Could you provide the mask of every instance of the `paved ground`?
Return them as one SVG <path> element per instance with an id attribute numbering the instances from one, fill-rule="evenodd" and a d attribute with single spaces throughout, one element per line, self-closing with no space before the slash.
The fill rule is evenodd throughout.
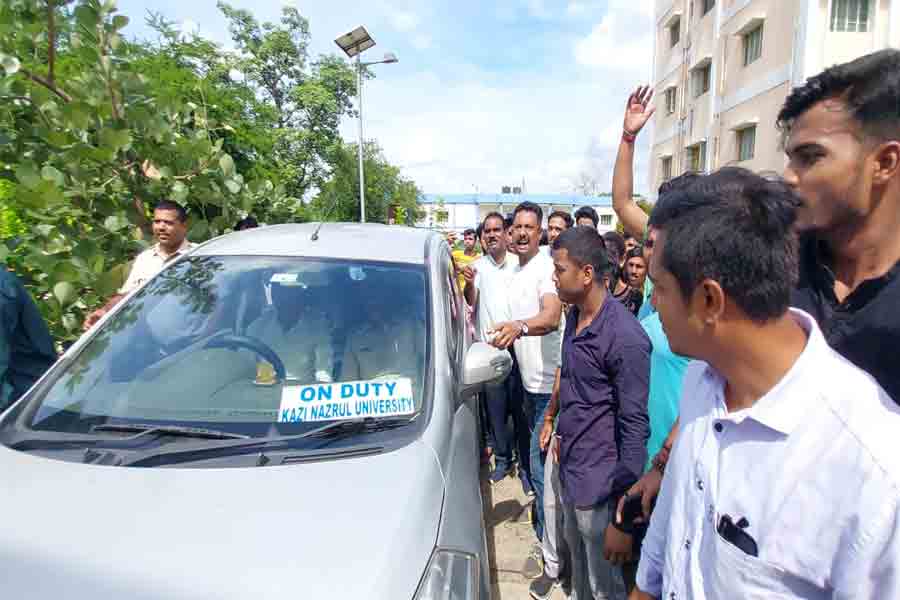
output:
<path id="1" fill-rule="evenodd" d="M 521 570 L 530 548 L 535 540 L 533 529 L 530 520 L 530 499 L 524 495 L 518 478 L 508 477 L 501 483 L 491 486 L 487 479 L 488 470 L 485 466 L 482 470 L 482 491 L 484 502 L 488 549 L 490 557 L 492 590 L 493 600 L 526 600 L 530 598 L 529 589 L 530 581 L 522 576 Z M 565 597 L 558 588 L 554 591 L 553 600 L 564 600 Z"/>

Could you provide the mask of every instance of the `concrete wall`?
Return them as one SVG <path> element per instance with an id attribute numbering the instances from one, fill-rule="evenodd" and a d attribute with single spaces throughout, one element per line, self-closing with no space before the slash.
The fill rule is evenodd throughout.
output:
<path id="1" fill-rule="evenodd" d="M 829 65 L 849 60 L 887 46 L 900 47 L 900 0 L 870 0 L 869 32 L 830 32 L 831 0 L 719 0 L 711 12 L 701 16 L 701 0 L 657 0 L 654 81 L 656 111 L 649 169 L 651 199 L 662 181 L 661 166 L 663 157 L 672 156 L 673 177 L 688 169 L 686 148 L 705 140 L 707 144 L 707 165 L 709 169 L 738 164 L 756 171 L 781 171 L 785 165 L 779 134 L 775 125 L 777 114 L 790 90 Z M 691 69 L 708 58 L 712 61 L 711 91 L 694 99 L 691 88 Z M 738 162 L 737 129 L 756 123 L 755 156 L 750 160 Z M 744 66 L 744 35 L 761 23 L 764 28 L 761 57 Z M 664 91 L 673 84 L 678 87 L 679 109 L 675 114 L 666 114 Z M 668 27 L 673 14 L 681 12 L 681 43 L 670 47 Z"/>

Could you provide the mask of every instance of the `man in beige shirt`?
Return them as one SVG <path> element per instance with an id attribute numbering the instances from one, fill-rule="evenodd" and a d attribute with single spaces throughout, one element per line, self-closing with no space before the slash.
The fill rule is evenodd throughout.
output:
<path id="1" fill-rule="evenodd" d="M 89 314 L 84 323 L 85 331 L 90 328 L 122 299 L 160 271 L 170 261 L 190 250 L 194 245 L 186 240 L 187 226 L 187 215 L 184 207 L 172 201 L 164 200 L 158 203 L 154 210 L 153 233 L 158 242 L 137 256 L 125 284 L 109 299 L 105 305 Z"/>

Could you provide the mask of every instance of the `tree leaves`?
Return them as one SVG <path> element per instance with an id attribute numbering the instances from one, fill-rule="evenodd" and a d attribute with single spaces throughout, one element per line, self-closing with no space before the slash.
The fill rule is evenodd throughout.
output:
<path id="1" fill-rule="evenodd" d="M 4 54 L 0 54 L 0 65 L 4 70 L 6 75 L 9 76 L 13 75 L 18 72 L 21 66 L 19 61 L 16 57 Z"/>
<path id="2" fill-rule="evenodd" d="M 186 184 L 181 181 L 177 181 L 172 185 L 171 194 L 171 199 L 177 202 L 182 203 L 186 200 L 189 192 L 189 188 Z"/>
<path id="3" fill-rule="evenodd" d="M 115 215 L 111 215 L 106 218 L 103 223 L 105 228 L 111 232 L 117 232 L 125 228 L 130 224 L 127 218 L 119 213 Z"/>
<path id="4" fill-rule="evenodd" d="M 226 177 L 230 177 L 234 173 L 235 165 L 234 161 L 229 154 L 224 154 L 220 157 L 219 162 L 220 167 L 223 173 Z"/>
<path id="5" fill-rule="evenodd" d="M 0 1 L 0 95 L 21 98 L 3 102 L 0 118 L 0 204 L 0 258 L 21 275 L 54 333 L 61 339 L 74 339 L 84 316 L 120 287 L 136 254 L 152 239 L 151 210 L 164 197 L 184 204 L 192 218 L 191 240 L 202 241 L 225 231 L 248 212 L 268 223 L 303 221 L 315 214 L 333 219 L 357 218 L 353 148 L 343 146 L 338 130 L 342 115 L 352 114 L 355 80 L 353 68 L 336 56 L 312 58 L 309 54 L 309 24 L 295 8 L 285 10 L 276 24 L 258 23 L 249 12 L 221 6 L 235 40 L 235 51 L 228 51 L 201 37 L 184 38 L 160 17 L 151 16 L 151 25 L 160 35 L 152 42 L 131 41 L 128 18 L 116 12 L 114 0 L 74 0 L 56 4 L 54 78 L 49 78 L 47 10 L 33 0 Z M 386 194 L 411 198 L 395 169 L 380 157 L 367 170 L 367 185 L 372 185 L 369 219 L 384 220 Z M 323 191 L 313 208 L 298 200 L 317 188 Z M 20 76 L 25 67 L 46 82 Z"/>
<path id="6" fill-rule="evenodd" d="M 102 145 L 115 153 L 121 150 L 126 150 L 130 148 L 132 143 L 132 137 L 130 131 L 123 129 L 115 129 L 106 127 L 102 129 L 99 134 L 99 138 Z"/>
<path id="7" fill-rule="evenodd" d="M 68 306 L 76 297 L 77 291 L 74 285 L 67 281 L 62 281 L 53 286 L 53 293 L 56 298 L 62 307 Z"/>

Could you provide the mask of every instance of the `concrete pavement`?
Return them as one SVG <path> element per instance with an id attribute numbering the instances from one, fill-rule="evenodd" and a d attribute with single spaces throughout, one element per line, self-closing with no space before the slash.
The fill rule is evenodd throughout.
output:
<path id="1" fill-rule="evenodd" d="M 518 477 L 508 477 L 501 482 L 492 486 L 488 480 L 488 469 L 485 465 L 482 469 L 481 486 L 485 512 L 485 519 L 488 548 L 490 558 L 492 591 L 493 600 L 526 600 L 530 598 L 529 587 L 531 581 L 522 576 L 521 570 L 531 547 L 535 542 L 534 532 L 530 521 L 530 498 L 525 497 Z M 558 587 L 552 596 L 552 600 L 566 600 L 564 595 Z"/>

